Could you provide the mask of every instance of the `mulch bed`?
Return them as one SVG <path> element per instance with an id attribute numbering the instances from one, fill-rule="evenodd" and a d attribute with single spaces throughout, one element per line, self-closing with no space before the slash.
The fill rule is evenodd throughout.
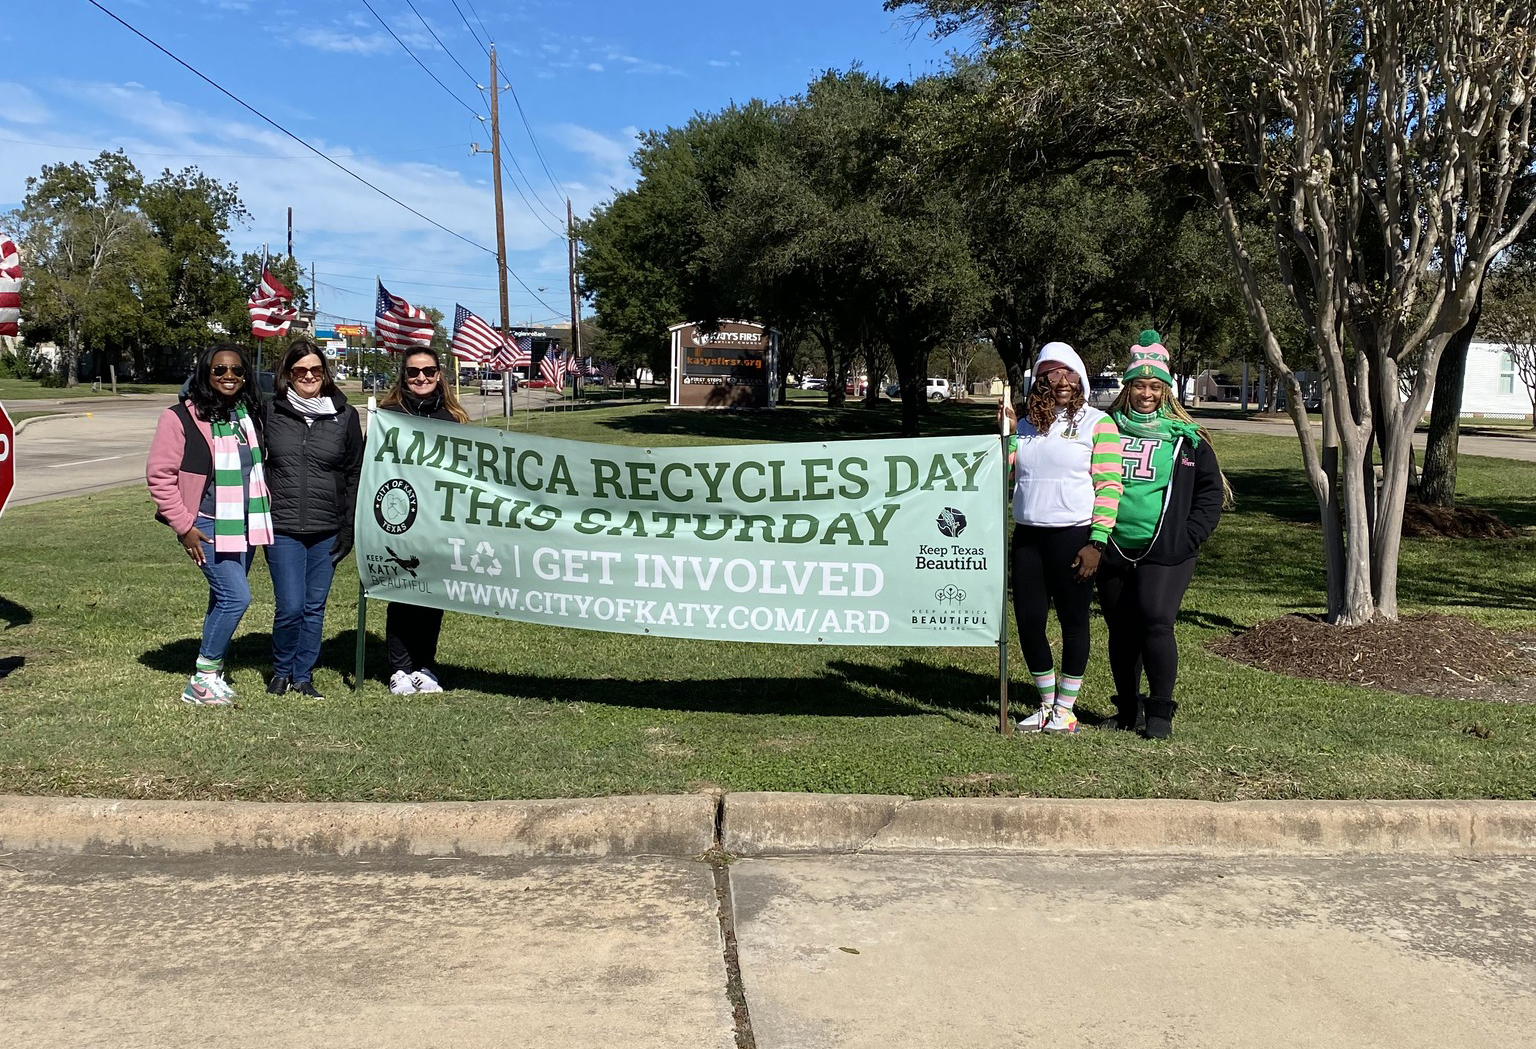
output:
<path id="1" fill-rule="evenodd" d="M 1316 615 L 1294 614 L 1263 622 L 1241 635 L 1217 639 L 1208 646 L 1211 651 L 1233 660 L 1281 674 L 1420 695 L 1501 702 L 1536 702 L 1536 637 L 1505 637 L 1463 618 L 1446 615 L 1409 616 L 1394 622 L 1351 627 L 1330 626 Z"/>
<path id="2" fill-rule="evenodd" d="M 1418 538 L 1483 539 L 1506 539 L 1515 538 L 1520 534 L 1493 514 L 1485 510 L 1468 506 L 1448 508 L 1425 504 L 1409 499 L 1405 504 L 1402 531 L 1403 536 Z"/>

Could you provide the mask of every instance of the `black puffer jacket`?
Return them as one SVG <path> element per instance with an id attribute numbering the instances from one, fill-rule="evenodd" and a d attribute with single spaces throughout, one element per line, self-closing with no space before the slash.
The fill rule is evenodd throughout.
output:
<path id="1" fill-rule="evenodd" d="M 350 549 L 356 498 L 363 452 L 363 440 L 358 413 L 339 391 L 330 397 L 338 413 L 314 418 L 312 426 L 282 397 L 275 397 L 267 404 L 263 436 L 274 529 L 279 534 L 302 536 L 339 532 L 343 549 Z"/>

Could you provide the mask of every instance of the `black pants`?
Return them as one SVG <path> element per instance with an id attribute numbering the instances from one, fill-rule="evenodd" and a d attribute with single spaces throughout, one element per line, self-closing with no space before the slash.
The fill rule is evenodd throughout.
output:
<path id="1" fill-rule="evenodd" d="M 386 639 L 388 663 L 391 671 L 402 671 L 408 674 L 420 669 L 435 667 L 436 655 L 443 617 L 443 610 L 410 604 L 389 602 L 386 611 Z"/>
<path id="2" fill-rule="evenodd" d="M 1047 613 L 1053 604 L 1062 633 L 1061 675 L 1081 678 L 1086 668 L 1090 649 L 1089 619 L 1092 590 L 1090 584 L 1077 582 L 1072 564 L 1090 536 L 1090 525 L 1051 528 L 1016 525 L 1011 548 L 1013 604 L 1021 646 L 1028 668 L 1033 671 L 1052 667 L 1054 663 L 1046 633 Z"/>
<path id="3" fill-rule="evenodd" d="M 1191 581 L 1197 558 L 1192 558 L 1173 566 L 1143 564 L 1138 566 L 1102 562 L 1097 574 L 1099 598 L 1108 629 L 1109 659 L 1117 695 L 1128 701 L 1140 694 L 1141 674 L 1145 673 L 1150 698 L 1171 701 L 1178 671 L 1178 654 L 1173 627 L 1185 593 Z"/>

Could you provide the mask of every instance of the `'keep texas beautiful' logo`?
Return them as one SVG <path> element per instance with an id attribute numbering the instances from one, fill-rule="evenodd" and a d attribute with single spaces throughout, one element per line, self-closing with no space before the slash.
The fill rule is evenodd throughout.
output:
<path id="1" fill-rule="evenodd" d="M 965 513 L 955 507 L 943 507 L 934 521 L 935 530 L 946 542 L 941 539 L 919 543 L 914 566 L 916 571 L 942 573 L 946 575 L 984 573 L 989 569 L 988 558 L 984 549 L 955 542 L 967 528 Z M 946 580 L 932 592 L 932 606 L 912 609 L 910 625 L 930 628 L 936 631 L 968 630 L 989 625 L 988 610 L 965 607 L 968 595 L 964 586 Z"/>

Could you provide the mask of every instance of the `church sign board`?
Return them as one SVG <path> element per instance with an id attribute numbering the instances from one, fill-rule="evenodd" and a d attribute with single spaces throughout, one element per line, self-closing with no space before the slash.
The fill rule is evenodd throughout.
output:
<path id="1" fill-rule="evenodd" d="M 711 329 L 697 322 L 671 326 L 671 371 L 670 404 L 675 407 L 766 408 L 776 405 L 778 391 L 777 370 L 778 333 L 763 325 L 745 321 L 720 321 Z"/>

